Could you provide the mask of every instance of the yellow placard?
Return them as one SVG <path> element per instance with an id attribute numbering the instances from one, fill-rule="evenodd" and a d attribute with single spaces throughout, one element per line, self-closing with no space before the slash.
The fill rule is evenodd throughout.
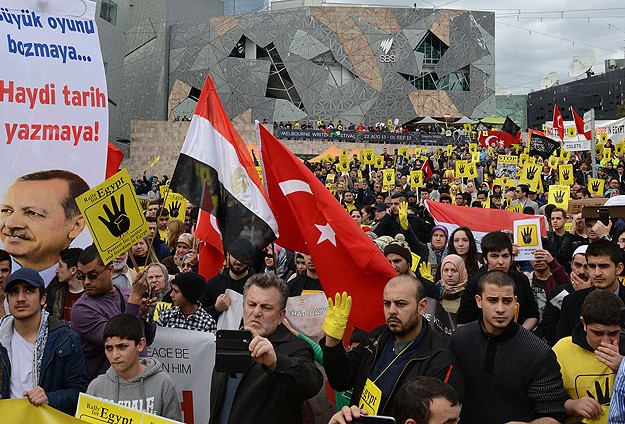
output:
<path id="1" fill-rule="evenodd" d="M 468 163 L 467 172 L 467 176 L 470 178 L 478 178 L 477 168 L 477 164 L 474 162 L 470 162 Z"/>
<path id="2" fill-rule="evenodd" d="M 550 185 L 548 193 L 548 203 L 553 204 L 566 210 L 568 207 L 568 203 L 570 199 L 570 186 L 564 185 Z"/>
<path id="3" fill-rule="evenodd" d="M 602 151 L 604 147 L 604 142 L 600 142 L 595 145 L 595 153 L 598 155 L 602 154 Z"/>
<path id="4" fill-rule="evenodd" d="M 349 172 L 349 162 L 346 160 L 342 160 L 338 162 L 340 163 L 335 164 L 335 168 L 340 172 Z"/>
<path id="5" fill-rule="evenodd" d="M 186 211 L 186 198 L 180 194 L 170 191 L 167 197 L 167 200 L 164 206 L 169 212 L 170 219 L 178 220 L 184 223 Z"/>
<path id="6" fill-rule="evenodd" d="M 2 422 L 7 424 L 20 423 L 71 424 L 83 424 L 85 423 L 56 409 L 47 405 L 42 405 L 37 407 L 31 404 L 29 400 L 25 398 L 17 398 L 13 399 L 0 400 L 0 416 L 2 416 Z"/>
<path id="7" fill-rule="evenodd" d="M 329 154 L 325 157 L 326 162 L 333 163 L 335 161 L 335 157 L 333 155 Z"/>
<path id="8" fill-rule="evenodd" d="M 451 157 L 451 156 L 453 152 L 453 147 L 450 143 L 448 146 L 447 144 L 447 155 Z"/>
<path id="9" fill-rule="evenodd" d="M 346 158 L 348 156 L 349 152 L 348 148 L 343 147 L 341 150 L 341 158 Z"/>
<path id="10" fill-rule="evenodd" d="M 383 174 L 383 188 L 382 186 L 383 191 L 387 191 L 391 187 L 390 186 L 395 184 L 395 171 L 392 169 L 384 169 L 382 170 Z"/>
<path id="11" fill-rule="evenodd" d="M 455 176 L 459 178 L 468 176 L 468 162 L 465 160 L 457 160 L 455 163 Z"/>
<path id="12" fill-rule="evenodd" d="M 607 133 L 605 132 L 601 132 L 599 138 L 600 136 L 600 140 L 602 143 L 606 143 L 608 139 L 609 138 Z"/>
<path id="13" fill-rule="evenodd" d="M 485 200 L 486 201 L 481 202 L 483 208 L 490 208 L 491 206 L 491 201 L 490 197 Z"/>
<path id="14" fill-rule="evenodd" d="M 519 225 L 517 228 L 517 238 L 516 236 L 517 244 L 521 247 L 534 247 L 539 245 L 538 233 L 538 229 L 537 225 L 533 224 L 527 225 Z"/>
<path id="15" fill-rule="evenodd" d="M 331 173 L 328 173 L 326 177 L 326 183 L 330 183 L 334 182 L 336 177 L 335 174 Z"/>
<path id="16" fill-rule="evenodd" d="M 169 190 L 169 185 L 165 184 L 161 184 L 159 187 L 159 191 L 161 196 L 161 198 L 165 198 L 166 195 Z"/>
<path id="17" fill-rule="evenodd" d="M 562 185 L 574 185 L 574 181 L 573 164 L 562 164 L 558 166 L 559 174 L 559 183 Z"/>
<path id="18" fill-rule="evenodd" d="M 150 167 L 153 167 L 160 159 L 160 155 L 159 155 L 151 162 Z"/>
<path id="19" fill-rule="evenodd" d="M 518 156 L 519 158 L 518 164 L 521 166 L 523 166 L 527 163 L 529 162 L 529 155 L 523 153 Z"/>
<path id="20" fill-rule="evenodd" d="M 472 162 L 479 162 L 480 160 L 480 156 L 481 156 L 479 152 L 476 152 L 471 154 L 472 159 Z"/>
<path id="21" fill-rule="evenodd" d="M 393 120 L 389 118 L 387 121 L 388 126 L 391 127 L 393 124 Z"/>
<path id="22" fill-rule="evenodd" d="M 377 415 L 381 401 L 382 393 L 381 389 L 376 386 L 374 382 L 369 379 L 367 379 L 364 387 L 362 393 L 359 403 L 359 408 L 369 411 L 369 415 Z"/>
<path id="23" fill-rule="evenodd" d="M 462 125 L 464 126 L 463 127 L 466 132 L 472 132 L 472 127 L 470 123 L 466 123 Z"/>
<path id="24" fill-rule="evenodd" d="M 573 223 L 571 222 L 567 222 L 564 224 L 564 228 L 566 232 L 570 232 L 572 231 L 572 227 Z"/>
<path id="25" fill-rule="evenodd" d="M 132 247 L 136 242 L 148 234 L 149 230 L 144 215 L 127 170 L 124 168 L 106 181 L 77 197 L 76 201 L 90 231 L 91 235 L 104 263 L 108 264 L 113 259 Z"/>
<path id="26" fill-rule="evenodd" d="M 560 157 L 554 156 L 550 156 L 548 160 L 549 167 L 554 169 L 558 166 L 559 158 Z"/>
<path id="27" fill-rule="evenodd" d="M 604 190 L 605 180 L 598 178 L 588 178 L 588 190 L 593 194 L 603 195 Z"/>
<path id="28" fill-rule="evenodd" d="M 149 206 L 150 200 L 147 196 L 141 195 L 143 196 L 138 196 L 138 199 L 141 207 L 144 211 L 147 210 L 148 206 Z"/>
<path id="29" fill-rule="evenodd" d="M 495 178 L 493 181 L 493 185 L 497 185 L 503 188 L 505 187 L 509 187 L 510 185 L 509 179 L 506 177 L 498 177 L 500 178 Z"/>
<path id="30" fill-rule="evenodd" d="M 508 164 L 515 165 L 517 164 L 519 159 L 518 156 L 514 155 L 499 155 L 497 158 L 497 163 L 500 164 Z"/>
<path id="31" fill-rule="evenodd" d="M 130 424 L 175 424 L 180 422 L 157 416 L 149 413 L 119 405 L 84 393 L 80 393 L 78 401 L 78 405 L 75 416 L 84 423 L 102 424 L 103 423 Z"/>
<path id="32" fill-rule="evenodd" d="M 419 170 L 414 170 L 416 171 L 410 171 L 410 184 L 411 188 L 419 188 L 423 186 L 423 171 Z"/>
<path id="33" fill-rule="evenodd" d="M 492 157 L 494 154 L 494 150 L 490 145 L 489 147 L 488 145 L 487 150 L 488 155 Z"/>
<path id="34" fill-rule="evenodd" d="M 371 164 L 371 165 L 375 164 L 375 157 L 374 150 L 372 149 L 365 149 L 361 150 L 361 159 L 364 164 Z"/>
<path id="35" fill-rule="evenodd" d="M 471 153 L 472 154 L 478 152 L 477 143 L 469 143 L 469 153 Z"/>
<path id="36" fill-rule="evenodd" d="M 535 164 L 528 163 L 523 166 L 521 171 L 520 184 L 529 184 L 535 182 L 540 179 L 541 167 Z"/>
<path id="37" fill-rule="evenodd" d="M 622 155 L 625 151 L 625 146 L 622 142 L 615 145 L 615 154 L 618 155 Z"/>
<path id="38" fill-rule="evenodd" d="M 416 272 L 418 268 L 419 262 L 421 261 L 421 257 L 418 255 L 412 252 L 411 251 L 411 256 L 412 260 L 411 269 L 413 272 Z"/>
<path id="39" fill-rule="evenodd" d="M 403 156 L 407 158 L 408 158 L 408 147 L 403 147 L 398 149 L 398 154 Z"/>
<path id="40" fill-rule="evenodd" d="M 612 151 L 610 148 L 603 148 L 603 158 L 606 159 L 610 159 Z"/>
<path id="41" fill-rule="evenodd" d="M 567 162 L 570 160 L 570 151 L 568 151 L 562 148 L 560 152 L 560 157 L 562 161 Z"/>
<path id="42" fill-rule="evenodd" d="M 514 148 L 516 156 L 517 155 L 519 155 L 519 145 L 517 144 L 513 144 L 512 147 Z"/>
<path id="43" fill-rule="evenodd" d="M 375 157 L 375 161 L 374 165 L 377 169 L 381 169 L 384 168 L 385 164 L 385 160 L 384 156 L 380 155 Z"/>
<path id="44" fill-rule="evenodd" d="M 571 127 L 567 128 L 567 136 L 570 138 L 576 137 L 577 133 L 576 128 L 574 127 Z"/>
<path id="45" fill-rule="evenodd" d="M 521 205 L 522 204 L 516 204 L 516 205 L 508 207 L 507 210 L 514 212 L 521 213 L 522 213 L 523 209 Z"/>

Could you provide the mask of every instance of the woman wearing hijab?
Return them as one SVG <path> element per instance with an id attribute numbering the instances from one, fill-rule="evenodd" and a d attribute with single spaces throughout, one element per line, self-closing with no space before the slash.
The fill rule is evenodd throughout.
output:
<path id="1" fill-rule="evenodd" d="M 427 243 L 428 251 L 428 261 L 431 265 L 431 275 L 435 276 L 436 274 L 442 259 L 447 253 L 448 229 L 441 225 L 436 225 L 432 228 L 430 242 Z"/>
<path id="2" fill-rule="evenodd" d="M 444 309 L 455 316 L 460 305 L 460 300 L 464 291 L 468 278 L 468 276 L 463 259 L 459 256 L 454 254 L 449 254 L 443 259 L 440 267 L 441 273 L 441 279 L 436 283 L 442 298 L 441 303 Z"/>

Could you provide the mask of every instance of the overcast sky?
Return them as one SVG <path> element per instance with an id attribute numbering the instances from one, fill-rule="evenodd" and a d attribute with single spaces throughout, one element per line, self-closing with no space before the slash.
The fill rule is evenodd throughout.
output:
<path id="1" fill-rule="evenodd" d="M 574 55 L 582 55 L 590 50 L 596 57 L 592 70 L 597 74 L 604 73 L 604 60 L 611 58 L 624 58 L 625 36 L 625 2 L 609 0 L 591 0 L 584 2 L 565 0 L 529 0 L 519 1 L 501 0 L 496 2 L 492 0 L 424 0 L 415 2 L 419 8 L 449 8 L 453 9 L 494 11 L 496 24 L 496 82 L 498 90 L 514 94 L 523 94 L 540 89 L 540 82 L 549 73 L 553 71 L 558 72 L 560 84 L 576 79 L 568 76 L 568 67 Z M 390 6 L 412 6 L 415 0 L 326 0 L 326 4 L 335 3 L 351 3 L 365 5 L 370 4 Z"/>

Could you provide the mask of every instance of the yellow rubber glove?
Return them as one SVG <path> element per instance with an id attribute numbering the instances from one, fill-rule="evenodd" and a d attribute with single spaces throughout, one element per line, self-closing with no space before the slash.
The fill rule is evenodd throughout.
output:
<path id="1" fill-rule="evenodd" d="M 401 226 L 404 231 L 408 230 L 409 225 L 408 218 L 408 203 L 406 202 L 401 202 L 401 203 L 398 208 L 398 211 L 400 223 Z"/>
<path id="2" fill-rule="evenodd" d="M 422 261 L 419 265 L 419 272 L 422 278 L 425 278 L 431 282 L 435 281 L 431 273 L 432 268 L 430 263 Z"/>
<path id="3" fill-rule="evenodd" d="M 334 304 L 331 298 L 328 298 L 328 312 L 325 320 L 322 326 L 322 328 L 327 335 L 338 340 L 342 340 L 347 324 L 348 319 L 352 304 L 352 299 L 350 295 L 349 297 L 345 291 L 341 294 L 336 292 Z"/>

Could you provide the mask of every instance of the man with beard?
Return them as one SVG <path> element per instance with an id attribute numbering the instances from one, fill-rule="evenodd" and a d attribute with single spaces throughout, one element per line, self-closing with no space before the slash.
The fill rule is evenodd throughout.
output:
<path id="1" fill-rule="evenodd" d="M 289 297 L 311 294 L 320 292 L 323 290 L 311 256 L 307 254 L 301 254 L 304 256 L 305 266 L 305 272 L 293 275 L 295 276 L 288 281 L 289 293 Z"/>
<path id="2" fill-rule="evenodd" d="M 127 263 L 128 255 L 128 250 L 119 256 L 113 259 L 112 263 L 113 267 L 113 283 L 116 287 L 120 287 L 131 288 L 136 276 L 136 272 L 128 267 Z"/>
<path id="3" fill-rule="evenodd" d="M 333 390 L 344 391 L 354 387 L 350 405 L 367 405 L 371 415 L 393 415 L 393 404 L 396 393 L 404 385 L 419 376 L 434 377 L 449 383 L 462 394 L 464 386 L 455 358 L 443 340 L 439 339 L 422 315 L 427 307 L 427 300 L 424 296 L 424 288 L 420 282 L 410 275 L 399 275 L 389 280 L 384 290 L 383 301 L 386 324 L 372 331 L 356 349 L 346 352 L 341 342 L 351 307 L 351 298 L 345 293 L 341 296 L 337 293 L 334 302 L 329 298 L 328 314 L 323 326 L 326 336 L 321 342 L 326 373 Z"/>
<path id="4" fill-rule="evenodd" d="M 226 257 L 227 266 L 217 275 L 211 278 L 208 282 L 206 288 L 199 301 L 207 312 L 217 321 L 222 312 L 226 310 L 230 307 L 231 301 L 230 297 L 225 293 L 226 289 L 230 289 L 239 293 L 243 294 L 243 288 L 248 279 L 253 273 L 251 266 L 253 262 L 254 253 L 254 249 L 250 241 L 242 238 L 238 238 L 232 242 Z"/>

